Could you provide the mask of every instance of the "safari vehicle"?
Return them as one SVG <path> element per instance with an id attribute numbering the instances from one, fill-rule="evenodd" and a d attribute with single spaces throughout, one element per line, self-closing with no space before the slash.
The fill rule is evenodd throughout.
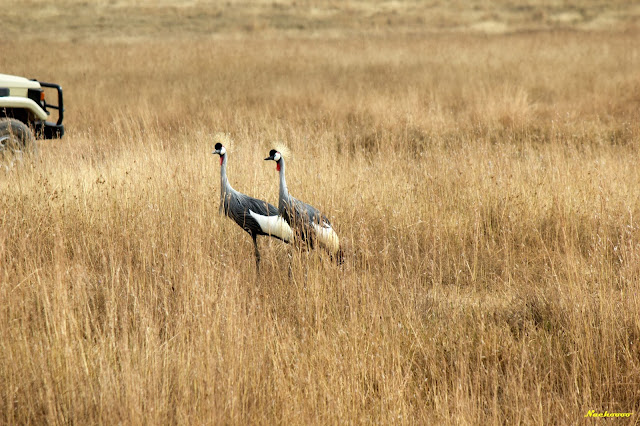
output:
<path id="1" fill-rule="evenodd" d="M 62 89 L 60 85 L 42 82 L 12 75 L 0 74 L 0 155 L 35 152 L 37 150 L 35 139 L 47 139 L 60 138 L 64 135 L 63 116 L 64 111 Z M 48 103 L 44 93 L 54 95 L 54 89 L 57 94 L 57 104 Z M 57 122 L 47 121 L 53 109 L 57 110 Z"/>

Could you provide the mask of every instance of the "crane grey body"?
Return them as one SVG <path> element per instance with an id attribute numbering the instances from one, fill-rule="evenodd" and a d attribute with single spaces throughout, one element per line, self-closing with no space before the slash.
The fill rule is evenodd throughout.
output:
<path id="1" fill-rule="evenodd" d="M 342 261 L 342 251 L 340 247 L 339 238 L 333 229 L 329 220 L 316 208 L 295 198 L 289 194 L 285 177 L 285 163 L 281 153 L 275 150 L 270 150 L 270 156 L 264 159 L 276 161 L 280 181 L 279 190 L 279 206 L 278 210 L 280 214 L 302 240 L 306 242 L 310 248 L 314 248 L 317 243 L 328 251 L 332 257 L 336 257 L 339 263 Z"/>
<path id="2" fill-rule="evenodd" d="M 217 142 L 213 154 L 219 154 L 221 161 L 221 195 L 219 211 L 233 220 L 244 230 L 251 235 L 254 244 L 257 270 L 259 270 L 260 257 L 256 237 L 262 235 L 274 237 L 288 243 L 293 240 L 293 232 L 285 220 L 279 215 L 276 207 L 266 202 L 241 193 L 232 188 L 228 181 L 226 170 L 227 162 L 226 148 Z"/>

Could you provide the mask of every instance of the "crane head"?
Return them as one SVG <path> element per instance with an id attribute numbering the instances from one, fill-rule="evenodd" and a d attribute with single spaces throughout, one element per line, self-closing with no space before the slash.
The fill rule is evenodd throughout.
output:
<path id="1" fill-rule="evenodd" d="M 282 157 L 280 152 L 274 149 L 272 149 L 269 153 L 269 157 L 265 158 L 265 161 L 270 160 L 272 160 L 276 162 L 277 166 L 277 170 L 280 171 L 281 167 L 280 165 L 280 161 Z"/>
<path id="2" fill-rule="evenodd" d="M 220 164 L 222 165 L 224 157 L 224 156 L 226 153 L 226 148 L 220 143 L 216 143 L 214 151 L 213 150 L 212 154 L 218 154 L 220 157 Z"/>

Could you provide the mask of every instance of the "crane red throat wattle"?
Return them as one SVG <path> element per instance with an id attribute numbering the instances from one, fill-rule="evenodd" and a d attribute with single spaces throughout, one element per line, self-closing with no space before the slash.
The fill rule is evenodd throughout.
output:
<path id="1" fill-rule="evenodd" d="M 223 161 L 223 157 L 221 154 L 220 159 L 220 165 L 222 165 Z"/>
<path id="2" fill-rule="evenodd" d="M 281 169 L 279 162 L 277 162 L 276 165 L 277 171 L 280 171 Z"/>

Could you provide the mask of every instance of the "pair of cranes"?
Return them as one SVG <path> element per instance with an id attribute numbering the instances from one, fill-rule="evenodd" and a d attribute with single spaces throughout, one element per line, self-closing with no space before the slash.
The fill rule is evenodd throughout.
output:
<path id="1" fill-rule="evenodd" d="M 312 206 L 296 199 L 289 194 L 285 177 L 285 161 L 282 152 L 273 148 L 265 160 L 275 161 L 280 180 L 278 208 L 266 202 L 241 193 L 232 188 L 227 177 L 227 163 L 228 153 L 226 147 L 218 141 L 212 154 L 220 156 L 221 173 L 220 212 L 233 220 L 244 230 L 251 235 L 254 245 L 257 271 L 259 271 L 260 259 L 260 254 L 257 243 L 257 236 L 264 235 L 277 238 L 287 243 L 291 243 L 295 241 L 306 244 L 309 248 L 313 248 L 317 245 L 328 251 L 332 258 L 341 264 L 343 256 L 338 236 L 332 227 L 331 223 L 322 213 Z"/>

